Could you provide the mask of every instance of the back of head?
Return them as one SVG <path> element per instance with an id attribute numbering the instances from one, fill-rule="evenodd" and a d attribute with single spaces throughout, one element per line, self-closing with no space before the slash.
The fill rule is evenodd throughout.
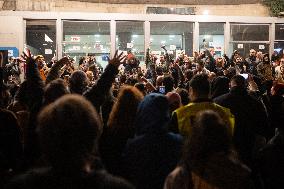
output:
<path id="1" fill-rule="evenodd" d="M 139 103 L 141 102 L 143 98 L 143 94 L 135 87 L 130 86 L 126 86 L 121 89 L 118 95 L 117 101 L 116 102 L 113 107 L 109 117 L 108 124 L 106 124 L 114 130 L 124 130 L 133 131 L 133 127 L 134 121 Z"/>
<path id="2" fill-rule="evenodd" d="M 73 72 L 69 80 L 69 84 L 70 90 L 71 93 L 82 94 L 83 94 L 83 93 L 87 86 L 88 85 L 87 80 L 87 76 L 85 72 L 78 70 L 74 72 Z"/>
<path id="3" fill-rule="evenodd" d="M 180 96 L 181 97 L 181 101 L 182 105 L 186 106 L 184 105 L 186 105 L 190 102 L 189 95 L 188 91 L 182 88 L 178 88 L 176 91 Z"/>
<path id="4" fill-rule="evenodd" d="M 198 74 L 196 75 L 190 80 L 189 85 L 198 95 L 203 96 L 208 96 L 210 92 L 210 84 L 208 79 L 208 75 L 204 74 Z"/>
<path id="5" fill-rule="evenodd" d="M 244 89 L 246 88 L 246 81 L 244 77 L 240 75 L 236 75 L 232 77 L 231 80 L 231 87 L 236 87 Z"/>
<path id="6" fill-rule="evenodd" d="M 149 133 L 156 133 L 165 132 L 170 120 L 169 105 L 167 98 L 163 95 L 155 93 L 148 94 L 150 95 L 145 96 L 141 103 L 140 103 L 138 107 L 136 121 L 135 120 L 136 134 L 139 135 Z"/>
<path id="7" fill-rule="evenodd" d="M 235 76 L 237 72 L 236 73 L 236 68 L 234 67 L 229 67 L 227 70 L 226 78 L 227 77 L 230 79 Z"/>
<path id="8" fill-rule="evenodd" d="M 96 146 L 96 142 L 100 133 L 101 127 L 101 123 L 98 115 L 91 103 L 81 96 L 73 95 L 65 95 L 44 108 L 40 113 L 38 117 L 38 121 L 39 127 L 38 132 L 43 154 L 47 161 L 55 168 L 67 170 L 81 169 L 85 162 L 92 154 Z"/>
<path id="9" fill-rule="evenodd" d="M 216 78 L 212 81 L 211 93 L 211 97 L 214 98 L 227 93 L 229 92 L 229 85 L 230 81 L 227 77 L 221 76 L 220 76 Z"/>
<path id="10" fill-rule="evenodd" d="M 282 83 L 277 83 L 273 86 L 272 91 L 272 95 L 283 96 L 284 94 L 284 84 Z"/>
<path id="11" fill-rule="evenodd" d="M 147 92 L 144 84 L 142 83 L 136 83 L 134 86 L 144 95 L 146 95 L 146 91 Z"/>
<path id="12" fill-rule="evenodd" d="M 166 94 L 166 96 L 168 100 L 170 108 L 171 113 L 172 112 L 179 108 L 181 105 L 181 98 L 179 94 L 175 92 L 170 92 Z"/>
<path id="13" fill-rule="evenodd" d="M 163 84 L 165 87 L 165 93 L 171 92 L 174 88 L 174 80 L 172 76 L 165 76 L 163 79 Z"/>
<path id="14" fill-rule="evenodd" d="M 209 110 L 205 111 L 199 113 L 196 118 L 194 126 L 192 131 L 192 135 L 185 146 L 185 151 L 183 159 L 186 165 L 192 168 L 197 167 L 213 155 L 217 153 L 223 153 L 228 155 L 230 153 L 232 136 L 231 137 L 229 126 L 224 123 L 219 115 L 213 111 Z"/>
<path id="15" fill-rule="evenodd" d="M 66 87 L 65 88 L 64 80 L 60 79 L 56 79 L 47 84 L 44 91 L 44 104 L 46 105 L 53 102 L 62 96 L 69 93 Z"/>

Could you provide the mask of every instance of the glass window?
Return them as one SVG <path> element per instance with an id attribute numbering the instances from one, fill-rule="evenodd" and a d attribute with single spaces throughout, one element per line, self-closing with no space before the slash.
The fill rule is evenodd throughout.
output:
<path id="1" fill-rule="evenodd" d="M 284 41 L 276 41 L 274 44 L 274 50 L 278 52 L 278 53 L 282 50 L 284 49 Z"/>
<path id="2" fill-rule="evenodd" d="M 124 21 L 117 21 L 116 24 L 116 47 L 118 50 L 125 51 L 125 52 L 130 51 L 139 59 L 140 63 L 144 63 L 144 22 Z"/>
<path id="3" fill-rule="evenodd" d="M 56 56 L 56 21 L 54 20 L 27 20 L 26 23 L 26 46 L 30 49 L 32 54 L 35 55 L 42 55 L 45 57 L 45 61 L 48 62 L 55 56 Z"/>
<path id="4" fill-rule="evenodd" d="M 192 55 L 193 51 L 193 23 L 185 22 L 151 22 L 150 25 L 151 29 L 150 30 L 151 37 L 150 38 L 150 47 L 153 54 L 160 55 L 165 53 L 161 47 L 161 46 L 165 46 L 169 53 L 170 54 L 174 54 L 172 55 L 176 58 L 183 50 L 187 55 Z"/>
<path id="5" fill-rule="evenodd" d="M 93 55 L 95 56 L 97 63 L 101 64 L 104 68 L 107 64 L 107 57 L 110 53 L 110 22 L 83 21 L 63 21 L 63 55 L 68 55 L 73 58 L 74 58 L 77 63 L 82 56 Z"/>
<path id="6" fill-rule="evenodd" d="M 199 50 L 202 51 L 209 48 L 210 49 L 216 53 L 214 54 L 218 57 L 222 56 L 224 53 L 224 23 L 199 23 Z"/>
<path id="7" fill-rule="evenodd" d="M 234 50 L 238 50 L 242 56 L 247 57 L 249 54 L 250 49 L 255 49 L 257 51 L 261 51 L 263 53 L 269 53 L 269 49 L 270 45 L 265 43 L 233 43 L 233 48 L 232 52 Z"/>
<path id="8" fill-rule="evenodd" d="M 239 24 L 231 24 L 231 41 L 269 41 L 269 25 L 257 25 Z"/>
<path id="9" fill-rule="evenodd" d="M 270 49 L 269 40 L 269 25 L 267 24 L 231 24 L 231 35 L 230 52 L 231 54 L 234 50 L 238 50 L 242 56 L 247 57 L 249 54 L 250 49 L 255 49 L 256 51 L 260 51 L 263 53 L 269 53 L 269 47 Z"/>
<path id="10" fill-rule="evenodd" d="M 275 27 L 275 39 L 278 40 L 284 40 L 284 24 L 276 24 Z"/>

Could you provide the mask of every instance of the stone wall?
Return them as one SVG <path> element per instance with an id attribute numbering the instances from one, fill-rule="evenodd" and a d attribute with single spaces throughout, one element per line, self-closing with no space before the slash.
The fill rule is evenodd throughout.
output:
<path id="1" fill-rule="evenodd" d="M 133 0 L 125 0 L 131 4 L 116 4 L 120 0 L 88 0 L 86 1 L 101 2 L 114 2 L 112 3 L 97 3 L 77 1 L 65 0 L 0 0 L 0 10 L 32 11 L 63 11 L 89 12 L 110 13 L 125 13 L 142 14 L 146 13 L 147 7 L 152 6 L 167 7 L 172 8 L 191 7 L 195 7 L 196 11 L 196 14 L 202 14 L 204 10 L 208 10 L 210 15 L 245 16 L 269 16 L 269 11 L 266 7 L 259 3 L 249 4 L 236 4 L 237 1 L 230 1 L 226 0 L 226 2 L 232 2 L 229 4 L 227 3 L 223 5 L 220 5 L 221 2 L 225 2 L 225 0 L 218 0 L 214 1 L 214 4 L 202 5 L 205 0 L 201 1 L 193 0 L 187 2 L 192 2 L 192 4 L 183 5 L 173 4 L 151 4 L 152 1 L 145 1 L 150 3 L 144 4 L 132 4 Z M 164 2 L 168 3 L 173 1 L 159 0 L 155 2 Z M 247 0 L 246 3 L 253 2 L 257 2 L 260 0 Z M 139 1 L 139 0 L 135 2 L 146 2 L 144 1 Z M 212 2 L 212 0 L 207 0 L 207 2 Z M 178 1 L 181 2 L 186 2 L 184 1 Z"/>

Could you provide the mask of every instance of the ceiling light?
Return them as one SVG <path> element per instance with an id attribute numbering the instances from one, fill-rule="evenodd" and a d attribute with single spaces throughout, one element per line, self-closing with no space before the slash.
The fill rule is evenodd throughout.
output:
<path id="1" fill-rule="evenodd" d="M 203 15 L 209 15 L 209 11 L 208 10 L 204 10 L 203 13 Z"/>

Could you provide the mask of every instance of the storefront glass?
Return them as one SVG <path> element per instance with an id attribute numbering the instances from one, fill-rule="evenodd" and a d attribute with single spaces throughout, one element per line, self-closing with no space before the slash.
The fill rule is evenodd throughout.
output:
<path id="1" fill-rule="evenodd" d="M 104 67 L 107 65 L 107 57 L 110 53 L 110 22 L 83 21 L 63 21 L 63 56 L 68 55 L 74 59 L 78 63 L 80 58 L 83 56 L 95 56 L 97 62 Z"/>
<path id="2" fill-rule="evenodd" d="M 159 55 L 164 54 L 164 50 L 160 47 L 162 46 L 166 46 L 164 47 L 168 50 L 169 54 L 173 54 L 174 58 L 176 58 L 179 54 L 183 52 L 191 56 L 192 56 L 193 52 L 193 23 L 187 22 L 151 22 L 150 25 L 151 29 L 150 30 L 151 37 L 150 35 L 150 48 L 153 54 Z"/>
<path id="3" fill-rule="evenodd" d="M 37 55 L 42 55 L 45 57 L 45 61 L 47 62 L 51 61 L 52 58 L 56 56 L 56 21 L 54 20 L 27 20 L 26 23 L 26 47 L 30 49 L 32 54 L 36 56 Z"/>

